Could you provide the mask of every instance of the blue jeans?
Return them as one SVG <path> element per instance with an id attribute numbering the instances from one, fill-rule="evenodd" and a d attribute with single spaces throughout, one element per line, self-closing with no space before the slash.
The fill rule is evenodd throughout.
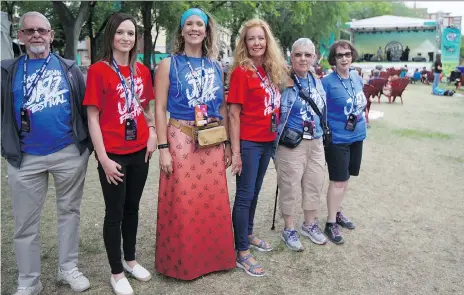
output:
<path id="1" fill-rule="evenodd" d="M 434 77 L 433 85 L 432 87 L 432 91 L 437 87 L 438 87 L 439 82 L 440 78 L 440 73 L 433 73 Z"/>
<path id="2" fill-rule="evenodd" d="M 245 251 L 249 249 L 248 235 L 253 234 L 253 224 L 258 197 L 267 168 L 270 161 L 273 149 L 273 142 L 256 142 L 241 140 L 241 149 L 242 171 L 240 176 L 236 175 L 236 195 L 232 215 L 235 237 L 235 244 L 236 250 Z"/>

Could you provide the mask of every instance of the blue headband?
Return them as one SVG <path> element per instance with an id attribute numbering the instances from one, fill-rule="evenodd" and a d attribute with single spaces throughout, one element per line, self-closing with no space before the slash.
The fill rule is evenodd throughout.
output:
<path id="1" fill-rule="evenodd" d="M 181 18 L 181 23 L 180 21 L 181 28 L 183 28 L 186 20 L 191 16 L 194 15 L 198 16 L 202 19 L 205 24 L 205 27 L 208 23 L 208 17 L 205 12 L 204 13 L 201 9 L 195 8 L 190 8 L 184 12 Z"/>

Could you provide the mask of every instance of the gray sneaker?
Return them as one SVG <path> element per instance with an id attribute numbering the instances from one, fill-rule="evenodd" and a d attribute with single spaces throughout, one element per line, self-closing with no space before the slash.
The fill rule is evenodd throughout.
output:
<path id="1" fill-rule="evenodd" d="M 291 230 L 284 229 L 281 235 L 282 240 L 286 243 L 287 247 L 294 251 L 299 252 L 303 251 L 305 249 L 299 239 L 297 231 L 293 229 Z"/>
<path id="2" fill-rule="evenodd" d="M 309 238 L 312 242 L 316 244 L 323 245 L 327 243 L 327 239 L 320 228 L 317 221 L 315 221 L 309 225 L 306 225 L 304 222 L 301 227 L 301 234 Z"/>
<path id="3" fill-rule="evenodd" d="M 69 284 L 72 290 L 76 292 L 82 292 L 88 289 L 90 286 L 89 280 L 79 271 L 77 267 L 75 267 L 68 271 L 64 271 L 60 269 L 58 271 L 58 281 L 65 284 Z"/>
<path id="4" fill-rule="evenodd" d="M 31 287 L 18 287 L 16 293 L 13 294 L 16 295 L 38 295 L 43 289 L 42 283 L 39 281 L 40 282 L 36 285 Z"/>

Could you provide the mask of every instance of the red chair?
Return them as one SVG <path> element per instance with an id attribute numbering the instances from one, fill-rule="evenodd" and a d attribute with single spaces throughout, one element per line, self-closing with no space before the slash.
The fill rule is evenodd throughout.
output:
<path id="1" fill-rule="evenodd" d="M 432 83 L 434 80 L 434 76 L 432 71 L 427 71 L 427 79 L 429 83 Z"/>
<path id="2" fill-rule="evenodd" d="M 367 100 L 367 102 L 365 114 L 366 123 L 369 123 L 368 115 L 370 110 L 371 102 L 371 97 L 375 97 L 377 93 L 376 88 L 375 90 L 374 86 L 367 84 L 366 83 L 363 87 L 363 91 L 365 96 Z"/>
<path id="3" fill-rule="evenodd" d="M 403 102 L 402 95 L 404 91 L 409 83 L 409 79 L 405 78 L 400 78 L 402 79 L 398 79 L 391 82 L 392 89 L 391 92 L 391 97 L 393 98 L 392 102 L 394 103 L 397 96 L 399 96 L 401 99 L 401 104 L 403 104 Z"/>
<path id="4" fill-rule="evenodd" d="M 380 78 L 382 78 L 388 80 L 389 76 L 388 72 L 380 72 Z"/>
<path id="5" fill-rule="evenodd" d="M 380 97 L 382 94 L 383 87 L 386 85 L 387 81 L 386 79 L 380 78 L 378 79 L 371 79 L 369 82 L 369 84 L 373 86 L 375 88 L 376 92 L 377 93 L 373 96 L 375 97 L 376 95 L 378 98 L 378 103 L 380 103 Z"/>

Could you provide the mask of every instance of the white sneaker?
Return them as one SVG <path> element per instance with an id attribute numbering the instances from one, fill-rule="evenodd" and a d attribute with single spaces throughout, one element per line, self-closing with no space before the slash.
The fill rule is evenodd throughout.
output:
<path id="1" fill-rule="evenodd" d="M 75 267 L 68 271 L 64 271 L 60 269 L 58 271 L 58 281 L 65 284 L 69 284 L 70 285 L 72 290 L 76 292 L 82 292 L 88 289 L 90 286 L 89 280 L 79 271 L 77 267 Z"/>
<path id="2" fill-rule="evenodd" d="M 150 280 L 151 279 L 151 275 L 150 272 L 139 264 L 138 263 L 133 267 L 135 268 L 130 268 L 130 267 L 123 259 L 122 264 L 123 262 L 123 268 L 128 272 L 134 277 L 139 280 L 145 282 Z"/>
<path id="3" fill-rule="evenodd" d="M 39 280 L 39 282 L 36 286 L 28 287 L 18 287 L 16 293 L 13 294 L 16 295 L 38 295 L 43 289 L 42 283 Z"/>
<path id="4" fill-rule="evenodd" d="M 129 282 L 125 277 L 121 279 L 119 279 L 116 283 L 116 281 L 112 275 L 110 281 L 110 282 L 114 292 L 115 292 L 116 295 L 134 295 L 133 289 L 132 288 Z"/>

